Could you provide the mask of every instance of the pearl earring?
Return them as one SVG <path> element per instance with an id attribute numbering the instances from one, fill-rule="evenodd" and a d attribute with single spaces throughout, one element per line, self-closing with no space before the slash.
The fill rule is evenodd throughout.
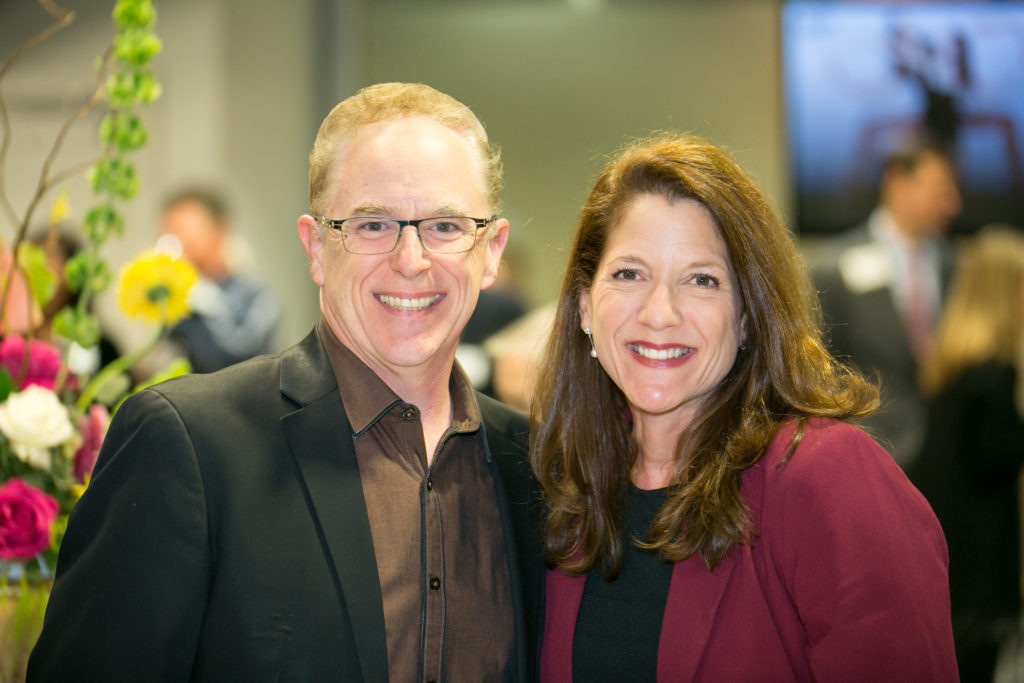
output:
<path id="1" fill-rule="evenodd" d="M 590 328 L 586 327 L 583 331 L 587 336 L 590 342 L 591 347 L 590 356 L 593 358 L 597 358 L 598 354 L 595 346 Z"/>

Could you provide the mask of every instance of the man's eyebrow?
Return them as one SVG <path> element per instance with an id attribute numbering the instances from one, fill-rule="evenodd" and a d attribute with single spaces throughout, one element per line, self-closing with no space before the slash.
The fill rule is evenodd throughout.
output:
<path id="1" fill-rule="evenodd" d="M 388 208 L 381 204 L 364 204 L 353 208 L 350 212 L 353 215 L 381 216 L 384 217 L 388 216 Z"/>
<path id="2" fill-rule="evenodd" d="M 371 203 L 367 203 L 355 207 L 350 210 L 350 215 L 378 216 L 383 217 L 393 217 L 395 213 L 391 208 L 383 204 Z M 464 210 L 455 205 L 449 204 L 441 204 L 436 206 L 429 214 L 429 216 L 459 216 L 464 215 Z"/>

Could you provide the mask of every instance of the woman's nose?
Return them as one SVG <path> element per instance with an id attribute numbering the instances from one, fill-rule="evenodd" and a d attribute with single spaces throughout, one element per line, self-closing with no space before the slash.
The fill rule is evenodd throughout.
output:
<path id="1" fill-rule="evenodd" d="M 678 324 L 681 320 L 675 299 L 668 286 L 664 285 L 654 285 L 646 294 L 638 314 L 638 321 L 654 329 L 661 329 Z"/>

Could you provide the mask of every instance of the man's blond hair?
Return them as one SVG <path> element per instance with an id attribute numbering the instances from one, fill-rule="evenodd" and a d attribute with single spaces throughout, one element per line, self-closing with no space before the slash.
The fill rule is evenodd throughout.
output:
<path id="1" fill-rule="evenodd" d="M 482 124 L 469 108 L 451 97 L 423 84 L 383 83 L 366 87 L 336 105 L 322 122 L 309 157 L 309 203 L 312 211 L 323 214 L 332 196 L 332 176 L 338 165 L 341 148 L 361 126 L 389 119 L 407 116 L 425 116 L 464 136 L 478 152 L 488 197 L 492 210 L 497 211 L 502 178 L 502 167 L 498 148 L 490 144 Z"/>

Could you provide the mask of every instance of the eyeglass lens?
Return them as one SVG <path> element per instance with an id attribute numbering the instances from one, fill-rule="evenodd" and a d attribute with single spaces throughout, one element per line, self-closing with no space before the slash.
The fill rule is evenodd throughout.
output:
<path id="1" fill-rule="evenodd" d="M 473 219 L 462 217 L 442 217 L 411 222 L 411 226 L 416 228 L 423 247 L 429 251 L 439 253 L 457 253 L 470 250 L 475 242 L 477 226 Z M 355 253 L 376 254 L 389 252 L 398 244 L 404 226 L 398 221 L 379 218 L 354 218 L 346 220 L 342 223 L 341 230 L 347 247 Z"/>

